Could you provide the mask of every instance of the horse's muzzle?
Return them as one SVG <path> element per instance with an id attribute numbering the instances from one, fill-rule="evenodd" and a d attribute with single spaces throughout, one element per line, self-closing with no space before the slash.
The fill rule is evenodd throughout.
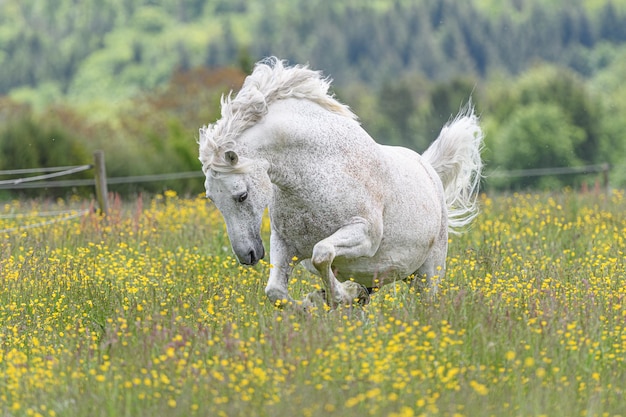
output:
<path id="1" fill-rule="evenodd" d="M 254 265 L 258 263 L 261 258 L 262 260 L 265 255 L 265 251 L 262 245 L 257 249 L 253 249 L 255 248 L 250 249 L 248 253 L 242 256 L 238 256 L 239 262 L 245 265 Z"/>

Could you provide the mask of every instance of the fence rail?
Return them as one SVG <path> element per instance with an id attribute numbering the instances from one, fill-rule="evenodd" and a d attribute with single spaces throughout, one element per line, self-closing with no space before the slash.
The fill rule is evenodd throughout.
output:
<path id="1" fill-rule="evenodd" d="M 58 167 L 53 167 L 31 168 L 22 169 L 6 170 L 0 170 L 0 176 L 9 175 L 16 175 L 36 173 L 52 172 L 63 171 L 78 167 L 76 166 L 62 166 Z"/>
<path id="2" fill-rule="evenodd" d="M 190 171 L 186 172 L 149 175 L 120 177 L 110 177 L 106 179 L 107 183 L 116 185 L 159 181 L 183 179 L 205 177 L 201 171 Z M 45 181 L 34 183 L 25 183 L 0 185 L 0 189 L 22 189 L 45 188 L 70 187 L 87 186 L 95 186 L 95 179 L 75 179 L 73 180 L 67 180 Z"/>
<path id="3" fill-rule="evenodd" d="M 82 166 L 63 167 L 67 169 L 52 172 L 52 173 L 29 177 L 26 177 L 9 180 L 0 180 L 0 188 L 5 188 L 1 186 L 9 185 L 17 186 L 22 184 L 27 183 L 44 180 L 69 175 L 80 172 L 88 170 L 94 167 L 91 165 L 80 165 Z M 12 171 L 0 171 L 0 175 L 8 175 L 2 172 L 10 172 Z M 14 170 L 14 172 L 19 170 Z"/>
<path id="4" fill-rule="evenodd" d="M 610 164 L 602 164 L 572 167 L 540 168 L 532 169 L 526 169 L 503 171 L 495 170 L 486 176 L 488 177 L 528 177 L 537 176 L 560 175 L 580 174 L 584 174 L 604 172 L 608 172 L 610 169 Z"/>

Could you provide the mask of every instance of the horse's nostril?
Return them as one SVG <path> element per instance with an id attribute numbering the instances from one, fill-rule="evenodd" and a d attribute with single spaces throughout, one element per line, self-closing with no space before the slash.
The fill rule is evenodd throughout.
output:
<path id="1" fill-rule="evenodd" d="M 253 250 L 252 250 L 248 253 L 248 257 L 250 264 L 250 265 L 254 265 L 258 260 L 256 256 L 256 252 Z"/>

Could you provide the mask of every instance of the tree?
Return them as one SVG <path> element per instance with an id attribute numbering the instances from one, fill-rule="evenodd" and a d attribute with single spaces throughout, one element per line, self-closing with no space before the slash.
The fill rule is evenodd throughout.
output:
<path id="1" fill-rule="evenodd" d="M 416 104 L 413 99 L 409 85 L 404 82 L 398 82 L 394 83 L 387 83 L 382 86 L 379 97 L 379 106 L 380 112 L 386 116 L 390 122 L 388 136 L 387 140 L 393 143 L 405 144 L 410 141 L 412 134 L 410 130 L 410 121 L 411 117 L 416 111 Z"/>
<path id="2" fill-rule="evenodd" d="M 553 104 L 533 103 L 518 108 L 500 128 L 500 132 L 494 144 L 493 155 L 495 165 L 505 170 L 529 169 L 534 168 L 548 168 L 581 165 L 583 161 L 576 156 L 576 149 L 584 139 L 585 135 L 583 129 L 570 122 L 568 117 L 559 106 Z M 522 177 L 520 178 L 508 178 L 495 185 L 506 185 L 513 188 L 530 187 L 550 188 L 559 185 L 570 184 L 575 180 L 571 177 Z"/>
<path id="3" fill-rule="evenodd" d="M 543 103 L 552 103 L 560 107 L 570 122 L 581 129 L 584 133 L 583 140 L 576 146 L 575 151 L 577 157 L 586 163 L 606 162 L 599 160 L 601 119 L 599 115 L 600 107 L 587 90 L 583 81 L 573 73 L 562 68 L 551 66 L 541 66 L 530 72 L 519 80 L 519 98 L 520 104 Z"/>
<path id="4" fill-rule="evenodd" d="M 587 164 L 606 162 L 602 153 L 601 137 L 602 121 L 600 104 L 589 92 L 582 79 L 572 72 L 565 69 L 549 65 L 539 65 L 524 74 L 516 81 L 507 80 L 505 85 L 492 96 L 485 112 L 496 119 L 500 126 L 507 124 L 517 108 L 537 104 L 551 104 L 560 108 L 567 122 L 580 129 L 583 133 L 583 139 L 577 142 L 573 150 L 577 159 Z"/>
<path id="5" fill-rule="evenodd" d="M 35 119 L 32 115 L 24 115 L 18 119 L 13 120 L 0 131 L 0 170 L 31 168 L 66 166 L 88 164 L 91 159 L 82 142 L 61 126 L 57 124 Z M 86 178 L 92 174 L 84 173 L 74 174 L 74 178 Z M 62 189 L 52 189 L 47 192 L 58 195 L 58 193 L 63 193 Z M 42 195 L 40 190 L 29 192 L 24 192 L 24 194 Z"/>

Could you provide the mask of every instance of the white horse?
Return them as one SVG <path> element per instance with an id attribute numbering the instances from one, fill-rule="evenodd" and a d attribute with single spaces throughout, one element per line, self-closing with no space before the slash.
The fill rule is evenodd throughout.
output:
<path id="1" fill-rule="evenodd" d="M 378 145 L 362 128 L 349 108 L 328 94 L 330 80 L 305 66 L 288 67 L 281 60 L 270 58 L 258 63 L 236 96 L 222 97 L 220 120 L 199 130 L 199 153 L 206 179 L 205 185 L 207 194 L 224 216 L 233 251 L 241 264 L 254 265 L 265 255 L 260 229 L 265 208 L 269 206 L 271 226 L 270 249 L 270 275 L 265 291 L 271 302 L 277 304 L 293 301 L 288 292 L 288 282 L 294 266 L 299 262 L 322 278 L 327 302 L 331 307 L 367 299 L 371 289 L 416 274 L 415 282 L 436 292 L 438 279 L 444 275 L 449 232 L 463 229 L 477 214 L 477 198 L 482 164 L 480 156 L 483 135 L 471 103 L 443 128 L 437 140 L 421 155 L 405 148 Z"/>

